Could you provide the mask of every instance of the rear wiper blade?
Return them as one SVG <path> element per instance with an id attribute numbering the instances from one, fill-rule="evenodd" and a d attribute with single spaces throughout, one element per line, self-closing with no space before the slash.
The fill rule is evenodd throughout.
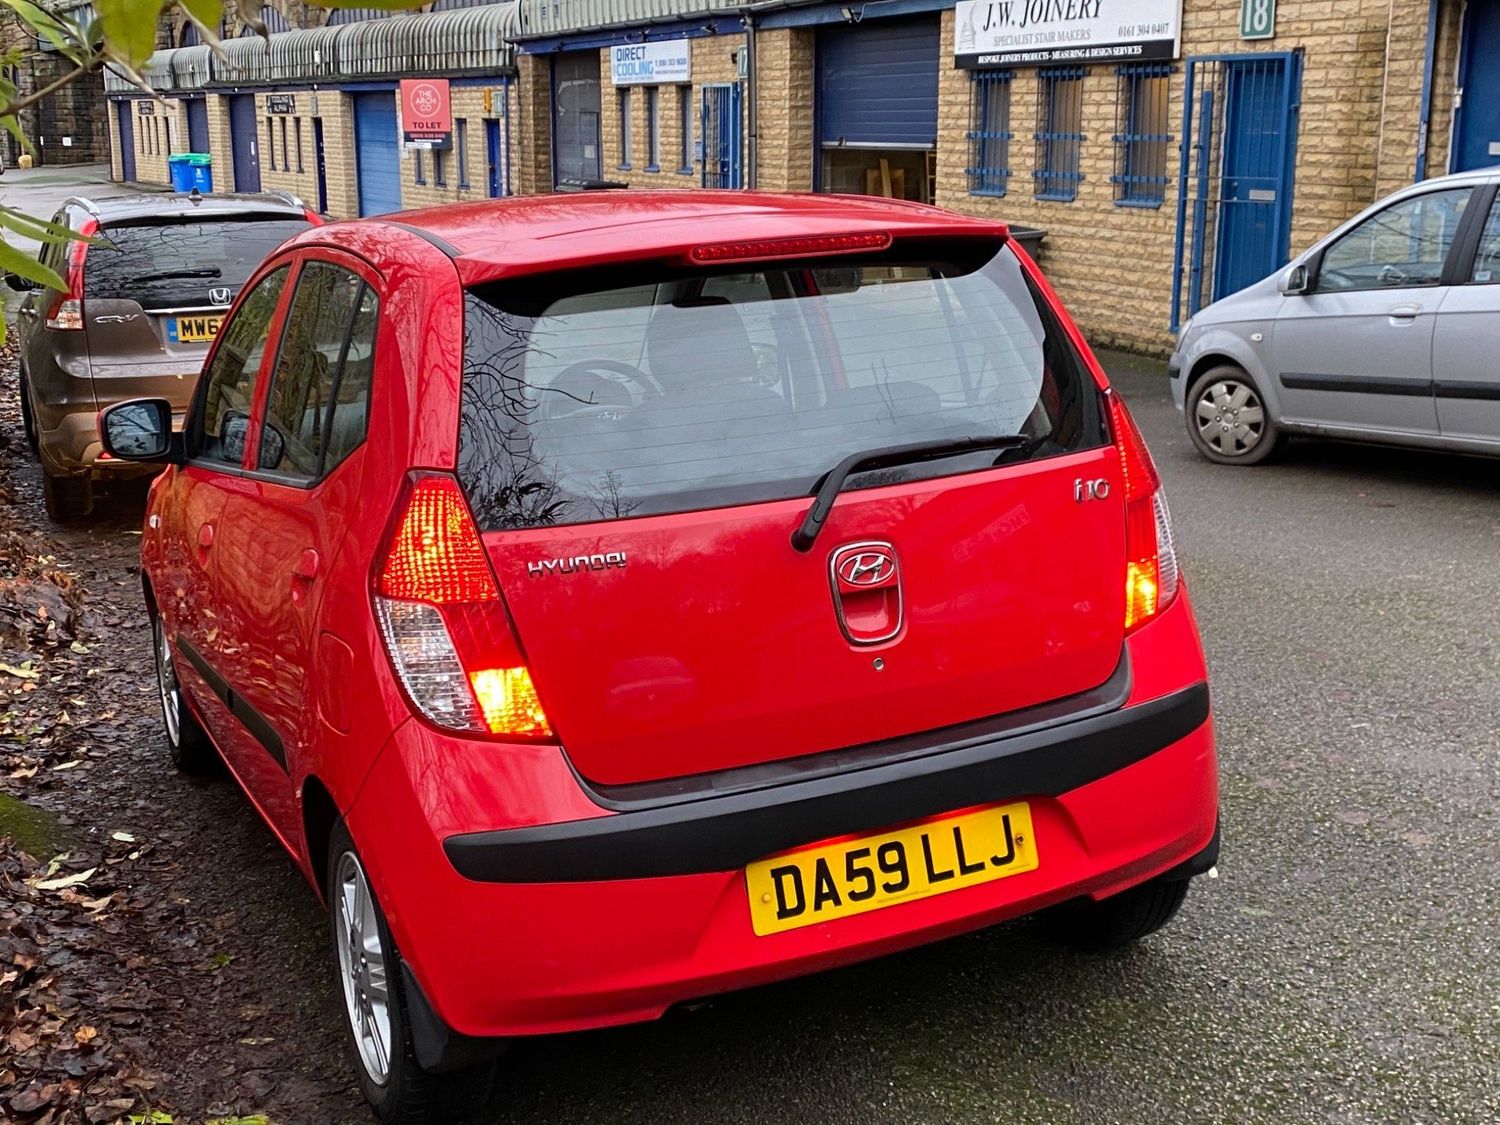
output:
<path id="1" fill-rule="evenodd" d="M 219 267 L 204 267 L 204 268 L 154 272 L 133 276 L 127 279 L 126 284 L 135 284 L 161 280 L 201 278 L 215 278 L 220 277 L 222 272 Z"/>
<path id="2" fill-rule="evenodd" d="M 801 553 L 811 549 L 848 477 L 853 473 L 944 458 L 982 450 L 1007 450 L 1027 446 L 1033 439 L 1020 433 L 930 441 L 878 448 L 855 453 L 843 459 L 814 485 L 814 501 L 801 524 L 791 537 L 792 546 Z"/>

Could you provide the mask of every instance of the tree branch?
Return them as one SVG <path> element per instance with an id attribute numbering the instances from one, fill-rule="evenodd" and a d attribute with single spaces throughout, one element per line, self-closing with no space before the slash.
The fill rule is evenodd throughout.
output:
<path id="1" fill-rule="evenodd" d="M 91 59 L 86 63 L 64 74 L 52 82 L 38 90 L 17 100 L 8 106 L 0 106 L 0 118 L 17 116 L 19 113 L 69 85 L 84 75 L 91 74 L 101 69 L 107 59 L 101 55 Z"/>

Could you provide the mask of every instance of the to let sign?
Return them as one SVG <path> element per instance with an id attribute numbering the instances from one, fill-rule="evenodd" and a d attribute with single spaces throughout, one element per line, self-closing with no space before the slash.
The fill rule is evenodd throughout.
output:
<path id="1" fill-rule="evenodd" d="M 683 84 L 691 81 L 691 45 L 688 39 L 630 44 L 611 48 L 611 78 L 614 85 L 650 85 Z"/>
<path id="2" fill-rule="evenodd" d="M 403 79 L 400 84 L 401 110 L 403 141 L 407 144 L 425 148 L 451 148 L 453 127 L 449 82 L 445 79 Z"/>
<path id="3" fill-rule="evenodd" d="M 1247 40 L 1260 40 L 1274 38 L 1275 14 L 1275 0 L 1241 0 L 1240 25 L 1240 38 Z"/>
<path id="4" fill-rule="evenodd" d="M 956 67 L 969 68 L 1176 59 L 1180 54 L 1182 0 L 958 0 L 955 10 L 954 55 Z"/>

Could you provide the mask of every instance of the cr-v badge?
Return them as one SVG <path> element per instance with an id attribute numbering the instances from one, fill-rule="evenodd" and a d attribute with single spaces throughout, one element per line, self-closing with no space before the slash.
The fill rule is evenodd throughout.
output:
<path id="1" fill-rule="evenodd" d="M 893 545 L 882 541 L 866 541 L 846 544 L 832 551 L 829 562 L 830 579 L 835 607 L 841 629 L 850 643 L 858 645 L 877 644 L 894 638 L 902 628 L 903 603 L 899 561 Z"/>

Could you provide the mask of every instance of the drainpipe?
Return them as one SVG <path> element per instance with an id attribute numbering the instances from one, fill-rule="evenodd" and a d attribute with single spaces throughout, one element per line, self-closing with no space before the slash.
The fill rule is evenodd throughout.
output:
<path id="1" fill-rule="evenodd" d="M 1432 104 L 1437 31 L 1438 27 L 1440 0 L 1430 0 L 1423 77 L 1422 81 L 1414 180 L 1418 182 L 1427 177 L 1428 144 Z"/>
<path id="2" fill-rule="evenodd" d="M 754 16 L 750 12 L 742 10 L 742 20 L 746 33 L 747 99 L 747 164 L 746 187 L 754 191 L 758 185 L 758 77 L 756 27 Z"/>

